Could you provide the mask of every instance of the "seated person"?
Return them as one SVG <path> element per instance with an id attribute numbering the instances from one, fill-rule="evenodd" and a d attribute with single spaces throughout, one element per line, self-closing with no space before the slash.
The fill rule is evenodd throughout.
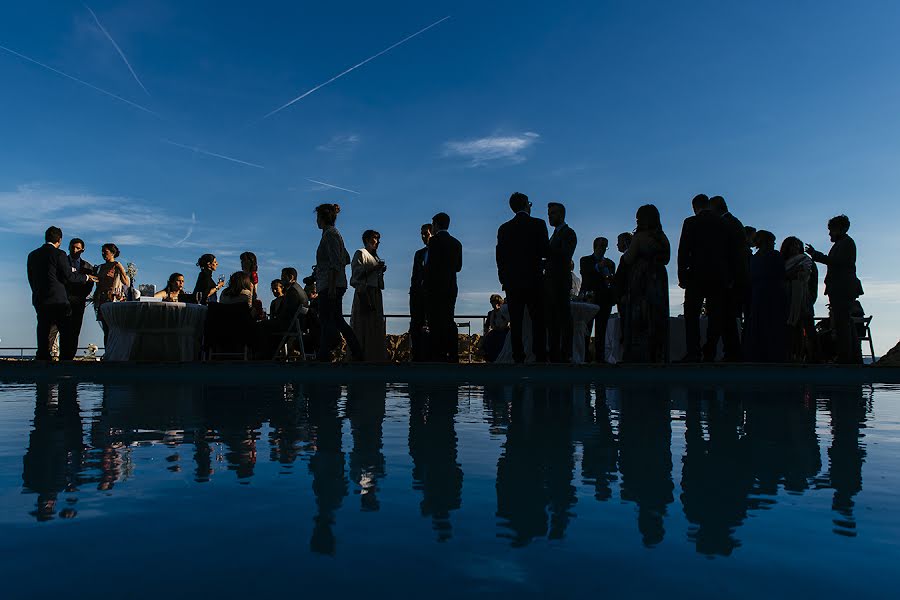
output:
<path id="1" fill-rule="evenodd" d="M 262 359 L 270 358 L 276 350 L 275 346 L 290 326 L 293 318 L 301 307 L 309 308 L 309 298 L 297 281 L 297 270 L 291 267 L 283 268 L 281 281 L 284 292 L 282 299 L 277 311 L 273 311 L 269 320 L 257 324 L 257 333 L 258 337 L 256 347 L 258 357 Z M 305 315 L 301 313 L 299 317 L 302 330 Z"/>
<path id="2" fill-rule="evenodd" d="M 219 302 L 223 304 L 246 304 L 250 310 L 251 316 L 255 319 L 257 310 L 253 305 L 253 284 L 250 275 L 242 271 L 238 271 L 231 275 L 228 285 L 223 291 Z"/>
<path id="3" fill-rule="evenodd" d="M 163 302 L 197 303 L 195 297 L 184 292 L 185 279 L 183 274 L 177 273 L 172 273 L 168 279 L 168 281 L 164 289 L 154 294 L 153 298 L 161 298 Z"/>
<path id="4" fill-rule="evenodd" d="M 270 283 L 272 293 L 274 298 L 270 304 L 270 309 L 269 314 L 270 318 L 274 318 L 274 315 L 278 313 L 280 307 L 283 301 L 284 291 L 284 287 L 282 281 L 279 279 L 275 279 Z"/>
<path id="5" fill-rule="evenodd" d="M 492 309 L 485 318 L 484 335 L 482 342 L 482 349 L 486 362 L 494 362 L 501 351 L 503 347 L 509 328 L 510 319 L 508 310 L 502 297 L 498 294 L 493 294 L 490 298 L 490 302 Z"/>

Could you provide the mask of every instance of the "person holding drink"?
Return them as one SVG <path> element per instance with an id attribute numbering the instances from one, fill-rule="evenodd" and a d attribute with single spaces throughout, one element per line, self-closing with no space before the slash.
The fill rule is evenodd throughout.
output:
<path id="1" fill-rule="evenodd" d="M 198 304 L 205 304 L 218 302 L 217 291 L 226 285 L 224 277 L 220 277 L 217 284 L 213 278 L 213 272 L 218 268 L 218 263 L 215 255 L 207 253 L 203 255 L 198 259 L 197 264 L 201 269 L 193 293 Z"/>
<path id="2" fill-rule="evenodd" d="M 114 243 L 106 243 L 101 248 L 101 253 L 104 263 L 95 267 L 98 280 L 93 297 L 93 302 L 98 322 L 100 323 L 104 336 L 104 347 L 108 343 L 109 327 L 104 321 L 101 309 L 102 305 L 108 302 L 121 301 L 125 299 L 125 291 L 130 282 L 124 266 L 116 260 L 121 253 Z"/>
<path id="3" fill-rule="evenodd" d="M 364 360 L 368 362 L 386 362 L 386 347 L 385 342 L 386 334 L 382 292 L 384 285 L 385 262 L 378 256 L 378 248 L 380 244 L 380 233 L 373 230 L 367 230 L 361 235 L 364 247 L 356 251 L 351 262 L 351 275 L 350 284 L 355 290 L 351 313 L 351 327 L 362 347 Z"/>

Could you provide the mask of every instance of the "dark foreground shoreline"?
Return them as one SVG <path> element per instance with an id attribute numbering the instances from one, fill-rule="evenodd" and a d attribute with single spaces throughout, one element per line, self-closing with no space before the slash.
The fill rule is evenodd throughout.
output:
<path id="1" fill-rule="evenodd" d="M 864 366 L 752 364 L 680 365 L 630 365 L 610 366 L 576 365 L 411 364 L 398 365 L 354 364 L 218 362 L 214 363 L 156 363 L 146 362 L 104 363 L 95 362 L 49 363 L 33 361 L 0 361 L 0 384 L 25 383 L 66 379 L 89 382 L 121 382 L 125 383 L 158 382 L 247 385 L 291 382 L 342 383 L 359 381 L 492 384 L 499 383 L 565 383 L 652 384 L 658 383 L 709 384 L 900 384 L 900 368 Z"/>

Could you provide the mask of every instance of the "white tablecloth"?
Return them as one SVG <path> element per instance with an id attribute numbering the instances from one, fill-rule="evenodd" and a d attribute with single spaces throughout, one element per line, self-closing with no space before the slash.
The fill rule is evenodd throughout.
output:
<path id="1" fill-rule="evenodd" d="M 609 319 L 606 333 L 605 348 L 606 361 L 614 364 L 622 361 L 624 350 L 621 343 L 621 320 L 618 315 L 614 314 Z M 686 335 L 684 317 L 670 317 L 669 324 L 670 356 L 672 360 L 680 360 L 686 353 Z M 707 320 L 705 316 L 700 318 L 700 338 L 701 346 L 706 342 Z M 722 345 L 720 340 L 717 356 L 718 360 L 722 358 Z"/>
<path id="2" fill-rule="evenodd" d="M 207 310 L 205 306 L 180 303 L 154 302 L 116 302 L 104 304 L 101 308 L 102 314 L 110 330 L 104 360 L 111 361 L 144 360 L 185 362 L 195 360 L 199 357 L 200 346 Z"/>
<path id="3" fill-rule="evenodd" d="M 579 302 L 571 302 L 571 313 L 573 321 L 573 338 L 572 363 L 581 364 L 585 362 L 585 337 L 588 331 L 588 324 L 599 311 L 599 306 L 594 304 Z M 524 312 L 522 337 L 526 356 L 526 362 L 534 362 L 535 357 L 532 351 L 532 324 L 527 308 Z M 511 339 L 511 334 L 507 334 L 504 345 L 495 362 L 508 364 L 513 362 Z"/>

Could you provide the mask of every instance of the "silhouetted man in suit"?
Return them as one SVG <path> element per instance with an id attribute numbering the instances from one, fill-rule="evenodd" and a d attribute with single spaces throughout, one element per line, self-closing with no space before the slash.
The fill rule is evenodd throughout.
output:
<path id="1" fill-rule="evenodd" d="M 458 240 L 449 234 L 450 217 L 445 213 L 439 213 L 433 217 L 432 223 L 434 234 L 429 242 L 425 268 L 426 310 L 431 339 L 432 359 L 438 362 L 458 362 L 458 344 L 457 329 L 454 317 L 455 307 L 458 292 L 457 275 L 462 269 L 462 245 Z"/>
<path id="2" fill-rule="evenodd" d="M 524 312 L 527 307 L 532 323 L 532 350 L 537 362 L 546 362 L 546 333 L 544 316 L 543 279 L 543 261 L 549 254 L 549 239 L 545 221 L 530 216 L 531 204 L 526 195 L 516 192 L 510 196 L 509 205 L 515 216 L 498 229 L 496 256 L 499 281 L 506 295 L 510 318 L 510 332 L 513 358 L 516 363 L 524 363 L 526 356 L 522 336 Z"/>
<path id="3" fill-rule="evenodd" d="M 410 300 L 410 332 L 411 360 L 415 362 L 425 361 L 429 358 L 426 328 L 427 320 L 425 282 L 425 264 L 428 252 L 428 245 L 433 233 L 432 223 L 421 225 L 421 236 L 424 247 L 414 253 L 410 288 L 409 292 Z"/>
<path id="4" fill-rule="evenodd" d="M 559 203 L 553 202 L 548 204 L 548 221 L 554 231 L 549 240 L 549 251 L 546 263 L 546 280 L 548 320 L 548 337 L 549 355 L 552 362 L 566 363 L 571 361 L 573 330 L 571 311 L 571 284 L 570 267 L 577 244 L 577 237 L 575 231 L 565 223 L 565 207 Z"/>
<path id="5" fill-rule="evenodd" d="M 95 276 L 76 272 L 70 265 L 66 253 L 59 249 L 62 238 L 62 229 L 52 226 L 45 231 L 45 244 L 28 255 L 27 262 L 27 274 L 32 293 L 32 302 L 37 314 L 37 360 L 51 360 L 51 329 L 55 327 L 64 337 L 60 346 L 69 347 L 72 343 L 68 340 L 71 330 L 69 324 L 71 310 L 65 285 L 69 283 L 85 284 L 88 280 L 96 281 Z"/>
<path id="6" fill-rule="evenodd" d="M 749 270 L 748 249 L 744 227 L 740 220 L 729 212 L 727 204 L 722 196 L 710 197 L 710 210 L 721 219 L 724 238 L 727 274 L 720 330 L 708 332 L 707 343 L 708 348 L 717 348 L 720 335 L 724 343 L 724 359 L 729 362 L 739 362 L 742 358 L 741 343 L 738 324 L 749 285 Z"/>
<path id="7" fill-rule="evenodd" d="M 728 266 L 726 260 L 726 249 L 725 232 L 722 219 L 710 210 L 708 196 L 699 193 L 692 201 L 693 215 L 684 220 L 678 251 L 678 286 L 685 290 L 684 309 L 686 352 L 682 362 L 698 362 L 701 357 L 699 320 L 704 300 L 707 308 L 707 338 L 718 340 L 718 332 L 722 331 L 725 291 L 728 278 Z M 712 362 L 716 359 L 717 347 L 707 344 L 703 352 L 705 360 Z"/>
<path id="8" fill-rule="evenodd" d="M 86 298 L 93 288 L 93 282 L 89 280 L 85 283 L 65 283 L 68 299 L 71 309 L 71 317 L 69 321 L 69 332 L 61 334 L 61 341 L 60 354 L 61 360 L 73 360 L 76 354 L 86 306 Z M 83 240 L 76 238 L 70 239 L 68 261 L 70 266 L 78 273 L 88 275 L 93 273 L 93 266 L 87 261 L 82 258 L 85 247 Z"/>
<path id="9" fill-rule="evenodd" d="M 606 237 L 597 237 L 593 243 L 594 253 L 580 259 L 580 271 L 582 279 L 581 291 L 587 300 L 592 302 L 601 308 L 593 319 L 595 336 L 595 354 L 594 361 L 598 363 L 605 363 L 605 340 L 608 322 L 612 308 L 616 301 L 615 284 L 616 267 L 614 262 L 605 256 L 609 243 Z M 591 328 L 589 322 L 586 336 L 589 338 Z"/>
<path id="10" fill-rule="evenodd" d="M 806 252 L 817 262 L 827 265 L 825 280 L 825 293 L 829 299 L 831 323 L 836 335 L 837 362 L 843 364 L 862 364 L 861 350 L 856 329 L 852 324 L 851 312 L 854 302 L 863 292 L 862 287 L 856 272 L 856 248 L 854 240 L 848 235 L 851 221 L 844 215 L 839 215 L 829 220 L 828 225 L 829 235 L 833 245 L 827 256 L 815 250 L 811 245 L 807 245 Z"/>

